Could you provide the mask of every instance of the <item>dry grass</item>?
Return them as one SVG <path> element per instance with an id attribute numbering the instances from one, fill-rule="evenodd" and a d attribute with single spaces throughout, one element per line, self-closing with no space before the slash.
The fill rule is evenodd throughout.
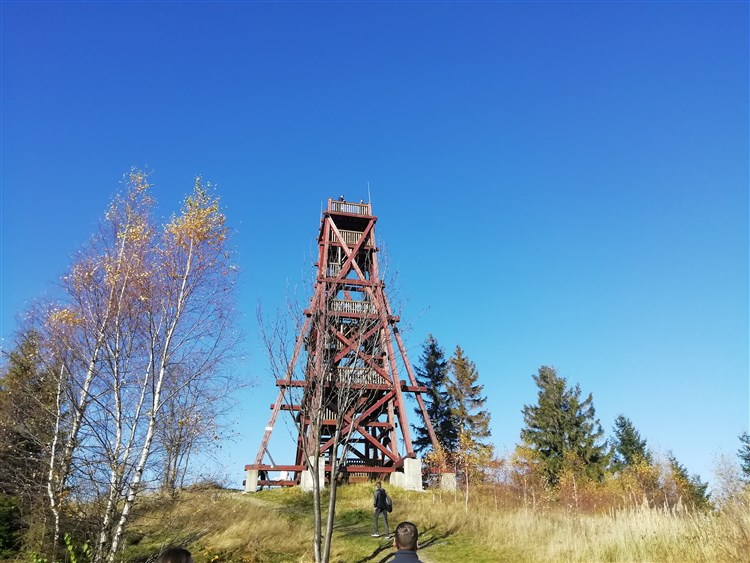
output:
<path id="1" fill-rule="evenodd" d="M 599 514 L 584 514 L 562 510 L 526 510 L 522 508 L 496 508 L 493 503 L 476 500 L 466 512 L 462 502 L 449 495 L 391 490 L 395 505 L 391 518 L 391 529 L 401 520 L 415 521 L 422 533 L 420 557 L 429 563 L 514 561 L 543 562 L 613 562 L 658 561 L 671 562 L 750 561 L 750 494 L 737 498 L 715 513 L 690 513 L 680 510 L 663 510 L 644 507 Z M 130 546 L 126 556 L 130 561 L 143 561 L 165 544 L 176 543 L 188 545 L 196 557 L 196 563 L 231 561 L 311 561 L 311 498 L 297 490 L 275 490 L 253 495 L 213 491 L 185 495 L 176 503 L 153 500 L 141 511 L 132 536 L 138 544 Z M 383 562 L 391 550 L 387 541 L 370 538 L 371 514 L 371 486 L 358 485 L 341 488 L 337 513 L 337 524 L 332 560 L 346 562 Z"/>
<path id="2" fill-rule="evenodd" d="M 189 545 L 197 561 L 217 562 L 222 561 L 298 561 L 309 543 L 309 527 L 299 524 L 299 519 L 283 507 L 252 496 L 220 491 L 202 491 L 193 493 L 184 493 L 174 501 L 156 498 L 151 499 L 142 507 L 129 535 L 131 543 L 126 552 L 126 558 L 131 561 L 147 561 L 164 547 L 170 545 Z"/>
<path id="3" fill-rule="evenodd" d="M 613 511 L 603 514 L 585 514 L 561 510 L 496 509 L 493 505 L 479 503 L 465 513 L 460 503 L 455 505 L 451 495 L 438 499 L 430 509 L 422 501 L 417 512 L 421 521 L 429 526 L 445 530 L 454 530 L 460 535 L 470 538 L 469 544 L 480 543 L 500 561 L 604 561 L 621 562 L 644 561 L 682 562 L 695 561 L 750 561 L 750 492 L 714 513 L 655 509 L 645 507 Z M 443 561 L 455 560 L 449 555 Z"/>

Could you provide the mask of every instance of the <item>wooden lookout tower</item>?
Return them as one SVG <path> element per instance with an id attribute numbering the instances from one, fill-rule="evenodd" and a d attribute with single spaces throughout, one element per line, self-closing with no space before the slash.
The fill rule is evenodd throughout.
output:
<path id="1" fill-rule="evenodd" d="M 426 428 L 434 446 L 436 439 L 421 395 L 427 388 L 419 387 L 397 326 L 399 318 L 393 314 L 379 273 L 375 229 L 377 218 L 372 213 L 370 204 L 347 202 L 342 198 L 329 200 L 322 217 L 318 240 L 317 273 L 312 296 L 283 377 L 277 379 L 278 395 L 254 463 L 246 466 L 246 491 L 255 491 L 255 485 L 304 485 L 317 454 L 320 477 L 329 480 L 333 466 L 338 479 L 345 481 L 389 477 L 392 484 L 421 490 L 421 464 L 414 451 L 407 416 L 406 394 L 414 394 L 421 418 L 416 424 Z M 268 453 L 268 445 L 280 411 L 290 411 L 298 434 L 294 464 L 277 465 Z"/>

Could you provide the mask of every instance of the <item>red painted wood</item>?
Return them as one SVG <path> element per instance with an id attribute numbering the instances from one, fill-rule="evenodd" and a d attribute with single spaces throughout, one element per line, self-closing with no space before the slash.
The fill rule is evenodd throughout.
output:
<path id="1" fill-rule="evenodd" d="M 397 327 L 400 318 L 392 313 L 379 272 L 378 251 L 375 240 L 375 218 L 369 204 L 341 201 L 329 199 L 319 230 L 316 284 L 287 372 L 277 379 L 279 392 L 255 462 L 245 469 L 300 471 L 306 467 L 304 443 L 317 444 L 324 456 L 332 450 L 336 425 L 340 423 L 342 434 L 351 431 L 351 441 L 344 461 L 338 465 L 351 473 L 383 474 L 401 469 L 405 457 L 414 457 L 407 414 L 413 410 L 405 402 L 405 393 L 415 393 L 421 417 L 415 424 L 425 426 L 435 445 L 435 436 L 421 395 L 428 388 L 418 385 Z M 298 425 L 296 464 L 271 467 L 262 463 L 279 411 L 289 411 Z M 305 405 L 314 399 L 326 404 L 347 389 L 353 390 L 356 400 L 336 420 L 334 410 L 321 412 L 324 417 L 320 437 L 313 436 L 312 412 L 305 413 Z M 296 484 L 298 480 L 278 481 L 268 480 L 264 485 Z M 405 367 L 406 375 L 403 381 L 399 374 L 400 366 Z M 345 379 L 335 379 L 344 373 Z"/>

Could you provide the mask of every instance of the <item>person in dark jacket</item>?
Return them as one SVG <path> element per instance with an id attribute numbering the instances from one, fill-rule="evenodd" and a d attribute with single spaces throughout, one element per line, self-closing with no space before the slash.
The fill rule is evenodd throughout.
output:
<path id="1" fill-rule="evenodd" d="M 170 547 L 161 553 L 157 559 L 157 563 L 193 563 L 193 559 L 191 553 L 186 549 L 178 547 Z"/>
<path id="2" fill-rule="evenodd" d="M 397 527 L 394 536 L 394 548 L 397 550 L 395 556 L 392 560 L 392 563 L 421 563 L 421 561 L 417 556 L 416 552 L 418 547 L 418 531 L 415 525 L 410 522 L 401 522 Z"/>
<path id="3" fill-rule="evenodd" d="M 380 481 L 376 482 L 376 488 L 374 492 L 373 501 L 374 512 L 373 523 L 373 530 L 372 537 L 380 537 L 378 530 L 378 517 L 382 514 L 384 522 L 385 530 L 387 536 L 390 535 L 388 520 L 387 502 L 386 502 L 387 494 Z"/>

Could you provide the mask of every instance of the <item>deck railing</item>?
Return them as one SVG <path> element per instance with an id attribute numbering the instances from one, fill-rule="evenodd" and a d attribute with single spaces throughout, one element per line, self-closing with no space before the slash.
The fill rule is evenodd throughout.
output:
<path id="1" fill-rule="evenodd" d="M 377 310 L 375 304 L 370 302 L 362 301 L 338 300 L 332 300 L 330 303 L 330 311 L 338 313 L 361 314 L 376 314 Z"/>
<path id="2" fill-rule="evenodd" d="M 338 367 L 338 377 L 339 381 L 349 381 L 353 384 L 358 385 L 379 385 L 385 383 L 383 379 L 376 371 L 371 368 L 361 367 Z"/>
<path id="3" fill-rule="evenodd" d="M 359 231 L 339 230 L 344 243 L 349 246 L 353 246 L 357 244 L 361 238 L 363 233 Z M 336 238 L 333 229 L 330 229 L 329 234 L 329 240 L 333 241 Z M 370 237 L 365 241 L 365 246 L 368 247 L 370 246 Z"/>
<path id="4" fill-rule="evenodd" d="M 329 203 L 328 208 L 329 212 L 345 213 L 371 216 L 371 205 L 368 203 L 355 203 L 337 200 L 329 199 Z"/>

